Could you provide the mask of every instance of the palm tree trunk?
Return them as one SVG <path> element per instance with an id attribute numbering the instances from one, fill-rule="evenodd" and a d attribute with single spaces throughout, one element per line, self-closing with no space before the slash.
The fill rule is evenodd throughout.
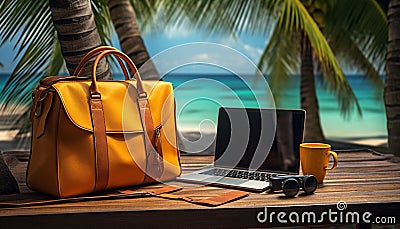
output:
<path id="1" fill-rule="evenodd" d="M 386 69 L 386 83 L 384 91 L 384 98 L 386 110 L 387 122 L 388 136 L 389 152 L 400 156 L 400 0 L 391 0 L 389 4 L 388 15 L 388 49 Z"/>
<path id="2" fill-rule="evenodd" d="M 118 35 L 122 51 L 128 55 L 134 62 L 140 70 L 142 78 L 147 79 L 159 79 L 158 73 L 152 61 L 151 61 L 145 45 L 140 33 L 135 11 L 134 10 L 129 0 L 109 0 L 108 2 L 111 18 Z"/>
<path id="3" fill-rule="evenodd" d="M 313 70 L 312 48 L 309 40 L 307 35 L 302 31 L 301 54 L 301 96 L 301 108 L 307 111 L 306 112 L 305 139 L 304 137 L 305 142 L 323 142 L 325 139 L 322 130 L 320 122 L 319 111 L 319 107 L 317 98 L 316 94 L 315 81 Z"/>
<path id="4" fill-rule="evenodd" d="M 91 50 L 101 45 L 101 40 L 96 27 L 90 1 L 88 0 L 49 0 L 52 17 L 52 21 L 57 31 L 58 39 L 60 43 L 62 52 L 69 72 L 72 74 L 80 61 L 85 54 Z M 110 71 L 106 59 L 103 59 L 99 64 L 97 72 L 97 78 L 101 79 L 110 78 Z M 91 63 L 82 71 L 81 76 L 91 76 Z"/>

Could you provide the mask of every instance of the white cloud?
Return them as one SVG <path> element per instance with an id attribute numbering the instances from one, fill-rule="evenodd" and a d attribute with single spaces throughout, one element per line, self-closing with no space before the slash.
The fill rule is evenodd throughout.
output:
<path id="1" fill-rule="evenodd" d="M 237 74 L 243 73 L 252 74 L 257 70 L 255 65 L 248 56 L 247 51 L 241 46 L 241 52 L 223 45 L 213 43 L 199 42 L 201 43 L 196 42 L 192 43 L 188 43 L 184 45 L 180 45 L 166 50 L 153 57 L 153 62 L 157 67 L 160 72 L 166 73 L 172 70 L 185 66 L 181 71 L 188 71 L 187 65 L 190 65 L 190 72 L 197 72 L 195 71 L 204 72 L 226 72 L 226 70 L 231 71 Z M 219 67 L 221 70 L 216 71 Z"/>
<path id="2" fill-rule="evenodd" d="M 251 60 L 254 62 L 258 62 L 258 61 L 260 58 L 263 52 L 263 50 L 259 48 L 256 48 L 247 44 L 246 44 L 243 46 Z"/>
<path id="3" fill-rule="evenodd" d="M 191 33 L 187 27 L 185 26 L 179 26 L 176 25 L 172 26 L 167 26 L 164 31 L 165 36 L 170 39 L 177 38 L 184 38 L 188 37 Z"/>

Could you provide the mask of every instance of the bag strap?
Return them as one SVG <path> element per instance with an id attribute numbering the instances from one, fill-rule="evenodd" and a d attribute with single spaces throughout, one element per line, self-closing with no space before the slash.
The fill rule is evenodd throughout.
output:
<path id="1" fill-rule="evenodd" d="M 103 107 L 101 97 L 92 97 L 91 95 L 90 102 L 90 107 L 91 115 L 93 130 L 94 148 L 95 152 L 96 171 L 95 184 L 94 191 L 98 191 L 103 190 L 107 187 L 109 176 L 109 164 L 108 149 L 106 131 L 105 121 Z"/>
<path id="2" fill-rule="evenodd" d="M 73 74 L 73 76 L 78 77 L 86 65 L 88 64 L 89 60 L 98 55 L 104 51 L 111 50 L 119 50 L 114 47 L 110 46 L 101 46 L 92 50 L 85 55 L 80 62 L 76 68 Z M 124 74 L 126 80 L 129 80 L 129 75 L 125 67 L 125 66 L 120 58 L 116 58 Z"/>
<path id="3" fill-rule="evenodd" d="M 47 77 L 41 80 L 39 87 L 32 92 L 35 96 L 33 100 L 33 105 L 30 114 L 30 121 L 33 122 L 35 116 L 36 108 L 41 98 L 41 94 L 46 90 L 55 82 L 63 79 L 67 79 L 71 78 L 71 76 L 50 76 L 52 77 Z M 79 76 L 84 68 L 88 63 L 89 60 L 104 51 L 109 50 L 119 50 L 114 47 L 110 46 L 101 46 L 92 50 L 85 55 L 80 62 L 74 72 L 72 77 L 77 77 Z M 127 80 L 129 79 L 129 75 L 125 67 L 125 66 L 120 58 L 116 58 L 119 64 L 123 71 L 124 75 Z"/>
<path id="4" fill-rule="evenodd" d="M 112 55 L 122 60 L 127 64 L 129 69 L 132 71 L 133 75 L 137 82 L 138 97 L 140 98 L 143 97 L 147 97 L 147 93 L 145 92 L 140 74 L 135 65 L 129 57 L 125 54 L 115 49 L 113 50 L 107 50 L 100 53 L 98 55 L 95 60 L 93 64 L 92 73 L 92 77 L 91 94 L 98 94 L 100 93 L 97 86 L 96 74 L 97 66 L 100 60 L 104 57 L 108 55 Z"/>
<path id="5" fill-rule="evenodd" d="M 89 98 L 91 115 L 93 129 L 94 147 L 95 153 L 96 171 L 94 191 L 98 191 L 103 190 L 107 187 L 109 176 L 109 165 L 108 148 L 106 132 L 105 120 L 103 106 L 101 97 L 101 93 L 97 86 L 96 73 L 96 69 L 99 62 L 104 56 L 109 55 L 113 55 L 124 60 L 133 71 L 134 69 L 136 74 L 137 70 L 132 61 L 125 55 L 116 50 L 107 50 L 98 54 L 93 64 L 92 73 L 91 80 L 92 78 L 92 83 L 90 87 L 90 100 Z M 140 76 L 137 73 L 135 76 L 137 83 L 139 98 L 141 97 L 140 94 L 146 97 L 147 95 L 143 88 Z"/>
<path id="6" fill-rule="evenodd" d="M 94 134 L 94 144 L 96 159 L 96 178 L 94 191 L 99 191 L 107 187 L 109 170 L 108 163 L 108 152 L 106 132 L 105 121 L 102 102 L 100 93 L 97 87 L 96 74 L 96 69 L 100 59 L 107 55 L 111 55 L 115 56 L 124 72 L 125 77 L 129 79 L 128 73 L 122 60 L 126 62 L 128 66 L 134 74 L 137 82 L 138 102 L 140 109 L 141 119 L 142 125 L 146 133 L 145 137 L 146 159 L 146 176 L 143 182 L 146 183 L 156 181 L 161 177 L 164 169 L 162 150 L 160 146 L 160 136 L 156 136 L 146 92 L 145 92 L 140 75 L 136 67 L 130 58 L 113 47 L 107 46 L 101 46 L 89 52 L 82 60 L 78 66 L 74 74 L 77 77 L 90 59 L 97 55 L 92 68 L 92 84 L 90 88 L 90 102 L 91 116 Z M 35 96 L 30 114 L 30 120 L 33 122 L 37 109 L 45 91 L 55 82 L 66 79 L 72 79 L 75 77 L 48 77 L 42 80 L 38 88 L 33 92 Z"/>
<path id="7" fill-rule="evenodd" d="M 96 180 L 95 191 L 107 187 L 108 174 L 109 170 L 108 165 L 107 138 L 106 137 L 105 121 L 101 97 L 101 93 L 97 87 L 96 72 L 97 65 L 102 58 L 108 55 L 112 55 L 119 59 L 124 60 L 136 79 L 138 96 L 138 103 L 140 111 L 142 125 L 145 131 L 145 144 L 147 160 L 146 163 L 146 176 L 143 182 L 153 181 L 159 179 L 162 175 L 164 169 L 162 155 L 155 150 L 155 141 L 154 126 L 148 101 L 146 92 L 144 89 L 140 75 L 136 67 L 130 58 L 123 53 L 117 50 L 106 50 L 97 55 L 92 70 L 92 83 L 90 89 L 90 102 L 92 121 L 94 132 L 94 139 L 96 154 Z M 150 181 L 147 177 L 151 177 Z"/>
<path id="8" fill-rule="evenodd" d="M 155 130 L 151 114 L 151 112 L 147 98 L 138 98 L 138 100 L 143 127 L 145 130 L 146 135 L 145 135 L 146 161 L 146 167 L 145 178 L 143 183 L 149 183 L 159 181 L 163 173 L 164 169 L 163 157 L 160 145 L 158 151 L 156 145 L 157 143 L 155 139 L 159 137 L 155 135 Z"/>
<path id="9" fill-rule="evenodd" d="M 32 108 L 30 112 L 30 116 L 29 117 L 31 122 L 33 122 L 35 117 L 36 116 L 38 115 L 37 111 L 38 105 L 45 97 L 43 92 L 44 92 L 48 89 L 47 88 L 40 85 L 39 85 L 37 89 L 36 89 L 32 92 L 33 94 L 33 104 Z"/>

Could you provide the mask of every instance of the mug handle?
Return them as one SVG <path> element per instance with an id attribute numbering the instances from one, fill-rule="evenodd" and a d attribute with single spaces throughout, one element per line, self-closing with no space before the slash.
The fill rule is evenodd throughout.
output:
<path id="1" fill-rule="evenodd" d="M 337 153 L 334 152 L 334 151 L 330 151 L 328 152 L 329 156 L 332 155 L 334 162 L 333 160 L 333 164 L 331 168 L 326 167 L 325 170 L 332 170 L 336 168 L 338 164 L 338 158 Z"/>

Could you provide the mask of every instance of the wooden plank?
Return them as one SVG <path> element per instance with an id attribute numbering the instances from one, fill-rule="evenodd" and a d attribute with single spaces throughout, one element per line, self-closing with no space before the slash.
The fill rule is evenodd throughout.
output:
<path id="1" fill-rule="evenodd" d="M 18 217 L 0 218 L 0 224 L 10 226 L 9 228 L 20 228 L 29 225 L 29 228 L 41 228 L 45 225 L 52 228 L 73 228 L 77 226 L 81 228 L 92 228 L 95 222 L 103 228 L 123 227 L 130 228 L 137 227 L 158 228 L 161 224 L 163 228 L 197 228 L 201 227 L 224 228 L 242 228 L 249 227 L 256 228 L 276 226 L 286 226 L 275 222 L 269 223 L 269 221 L 260 224 L 257 220 L 257 215 L 266 209 L 262 208 L 255 208 L 247 207 L 245 208 L 222 208 L 205 211 L 202 209 L 179 209 L 172 212 L 158 211 L 159 210 L 140 212 L 127 210 L 115 212 L 83 213 L 55 214 L 51 215 L 27 216 Z M 375 216 L 388 214 L 392 214 L 397 217 L 396 210 L 400 208 L 398 203 L 389 204 L 385 205 L 384 211 L 378 212 L 374 210 L 382 205 L 371 203 L 361 205 L 355 205 L 351 206 L 351 211 L 365 212 L 365 208 L 371 210 Z M 267 210 L 280 210 L 289 213 L 296 210 L 300 213 L 312 209 L 317 212 L 325 212 L 332 208 L 335 209 L 335 205 L 330 205 L 326 206 L 320 205 L 304 205 L 294 206 L 295 209 L 289 207 L 277 209 L 271 208 Z M 322 223 L 330 224 L 329 221 Z"/>
<path id="2" fill-rule="evenodd" d="M 320 189 L 313 195 L 306 196 L 300 195 L 296 198 L 286 198 L 280 193 L 251 193 L 247 198 L 230 203 L 220 207 L 238 207 L 246 205 L 251 206 L 264 206 L 267 204 L 279 206 L 289 206 L 295 204 L 307 204 L 316 203 L 320 204 L 335 203 L 340 200 L 344 200 L 350 203 L 393 201 L 399 200 L 400 194 L 399 189 L 395 190 L 377 190 L 373 192 L 365 188 L 360 190 L 354 189 L 336 189 L 332 187 L 328 188 Z M 37 214 L 39 209 L 51 214 L 51 211 L 60 212 L 70 212 L 70 207 L 79 207 L 83 206 L 98 209 L 95 211 L 106 211 L 110 209 L 115 210 L 122 207 L 138 210 L 164 209 L 178 209 L 183 207 L 188 208 L 208 208 L 179 201 L 169 200 L 151 197 L 145 198 L 133 198 L 112 200 L 92 201 L 73 203 L 69 203 L 41 206 L 7 209 L 0 209 L 0 215 L 22 212 L 32 212 L 28 209 L 36 209 L 35 214 Z M 226 190 L 213 187 L 202 187 L 200 188 L 184 190 L 176 194 L 190 197 L 195 199 L 209 197 L 224 193 Z M 78 211 L 82 212 L 87 211 L 83 208 Z M 379 199 L 377 199 L 374 195 L 379 195 Z M 57 208 L 62 207 L 62 209 Z"/>
<path id="3" fill-rule="evenodd" d="M 398 163 L 392 162 L 393 156 L 377 154 L 369 151 L 362 151 L 358 152 L 339 152 L 339 167 L 335 170 L 328 172 L 324 184 L 320 186 L 314 195 L 299 195 L 295 198 L 285 198 L 282 193 L 252 193 L 246 198 L 214 208 L 206 207 L 175 200 L 168 200 L 154 197 L 121 199 L 58 204 L 42 206 L 13 208 L 0 208 L 0 223 L 8 215 L 7 222 L 31 222 L 28 220 L 42 220 L 41 216 L 46 215 L 49 223 L 53 218 L 65 222 L 77 220 L 83 215 L 104 222 L 97 217 L 104 217 L 113 222 L 131 220 L 139 216 L 150 217 L 160 223 L 159 218 L 165 217 L 166 225 L 174 223 L 170 219 L 176 219 L 188 212 L 197 214 L 201 218 L 197 219 L 193 215 L 182 223 L 189 226 L 198 225 L 208 226 L 207 222 L 216 223 L 225 210 L 236 217 L 247 216 L 255 217 L 255 209 L 259 210 L 264 207 L 284 207 L 284 209 L 298 209 L 322 206 L 335 206 L 338 201 L 345 201 L 349 204 L 363 206 L 370 204 L 376 209 L 386 211 L 390 208 L 399 207 L 400 195 L 400 167 Z M 11 201 L 25 201 L 45 199 L 50 197 L 27 190 L 25 183 L 25 172 L 27 164 L 27 152 L 19 152 L 14 155 L 10 153 L 8 157 L 13 157 L 11 169 L 16 176 L 20 186 L 24 187 L 23 194 L 0 196 L 0 202 Z M 184 189 L 175 194 L 186 196 L 196 199 L 215 196 L 225 193 L 228 189 L 212 186 L 206 186 L 175 181 L 170 184 L 181 185 Z M 184 172 L 189 172 L 213 162 L 213 156 L 182 156 L 181 159 Z M 247 223 L 239 219 L 232 219 L 226 216 L 226 222 L 233 223 L 237 222 L 236 226 L 255 227 L 264 226 L 256 223 Z M 148 187 L 141 187 L 136 189 L 145 191 L 163 185 L 153 185 Z M 130 218 L 118 217 L 122 215 Z M 188 219 L 194 220 L 189 222 Z"/>
<path id="4" fill-rule="evenodd" d="M 340 201 L 344 201 L 348 204 L 378 203 L 393 202 L 393 196 L 399 200 L 400 192 L 395 193 L 383 191 L 379 191 L 380 198 L 379 201 L 371 198 L 371 192 L 362 192 L 349 196 L 338 195 L 342 192 L 318 193 L 311 196 L 300 195 L 295 198 L 285 198 L 281 193 L 271 194 L 261 194 L 251 195 L 245 199 L 240 200 L 217 207 L 211 208 L 209 207 L 199 206 L 184 202 L 175 200 L 167 200 L 154 197 L 135 199 L 104 200 L 100 202 L 96 201 L 83 202 L 60 204 L 44 206 L 26 207 L 15 209 L 0 209 L 0 216 L 32 215 L 78 213 L 95 212 L 139 211 L 170 210 L 189 209 L 203 209 L 209 211 L 220 208 L 246 208 L 250 207 L 257 208 L 261 208 L 266 206 L 285 207 L 300 205 L 311 205 L 315 204 L 334 205 Z M 201 195 L 197 192 L 190 195 L 190 192 L 185 193 L 193 198 L 201 198 L 218 194 L 214 193 L 207 195 Z"/>

